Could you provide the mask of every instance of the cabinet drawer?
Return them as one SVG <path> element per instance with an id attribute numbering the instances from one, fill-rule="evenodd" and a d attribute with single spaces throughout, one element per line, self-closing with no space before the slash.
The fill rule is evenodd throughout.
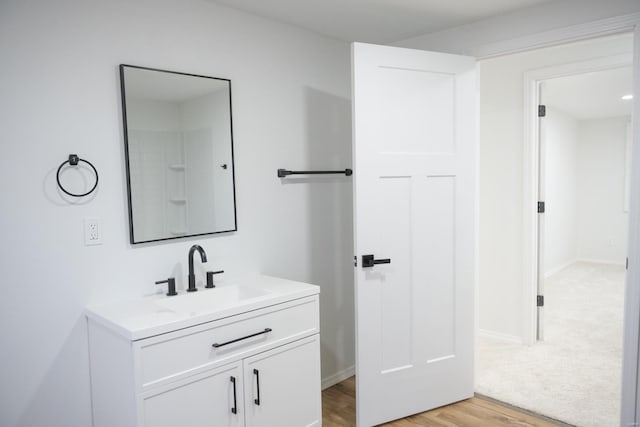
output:
<path id="1" fill-rule="evenodd" d="M 170 333 L 138 341 L 135 345 L 136 359 L 139 375 L 137 381 L 139 390 L 167 381 L 175 380 L 179 375 L 194 374 L 217 365 L 230 362 L 259 351 L 263 351 L 318 332 L 319 328 L 318 298 L 315 296 L 289 302 Z M 269 332 L 258 334 L 269 328 Z M 215 348 L 213 344 L 221 345 Z"/>

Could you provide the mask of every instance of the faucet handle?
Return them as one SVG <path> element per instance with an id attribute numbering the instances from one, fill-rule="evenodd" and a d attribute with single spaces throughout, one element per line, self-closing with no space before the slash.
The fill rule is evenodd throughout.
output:
<path id="1" fill-rule="evenodd" d="M 169 296 L 173 296 L 177 295 L 175 283 L 175 278 L 172 277 L 165 280 L 155 282 L 156 285 L 167 283 L 168 287 L 168 291 L 166 295 Z"/>
<path id="2" fill-rule="evenodd" d="M 206 288 L 214 288 L 215 286 L 213 280 L 213 275 L 218 274 L 224 273 L 223 269 L 219 271 L 208 271 L 207 274 L 207 283 L 205 287 Z"/>

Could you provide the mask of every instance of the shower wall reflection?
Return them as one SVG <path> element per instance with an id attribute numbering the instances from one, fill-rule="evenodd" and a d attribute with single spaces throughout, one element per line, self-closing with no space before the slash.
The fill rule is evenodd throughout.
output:
<path id="1" fill-rule="evenodd" d="M 122 65 L 121 71 L 130 199 L 131 243 L 137 243 L 236 230 L 236 223 L 231 115 L 230 80 L 190 75 Z"/>

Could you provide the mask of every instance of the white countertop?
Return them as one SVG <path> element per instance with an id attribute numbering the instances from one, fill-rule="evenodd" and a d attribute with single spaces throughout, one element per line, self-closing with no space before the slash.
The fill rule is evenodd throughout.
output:
<path id="1" fill-rule="evenodd" d="M 216 288 L 210 289 L 199 288 L 197 292 L 187 294 L 183 292 L 176 296 L 157 295 L 138 299 L 87 307 L 84 312 L 88 318 L 105 326 L 126 339 L 134 341 L 235 315 L 288 301 L 318 294 L 320 290 L 319 286 L 258 274 L 247 274 L 228 276 L 224 274 L 221 278 L 216 277 Z M 256 292 L 255 296 L 245 297 L 239 300 L 224 300 L 222 292 L 228 294 L 234 285 Z M 211 306 L 206 305 L 208 301 L 214 302 Z M 217 296 L 222 296 L 218 301 Z"/>

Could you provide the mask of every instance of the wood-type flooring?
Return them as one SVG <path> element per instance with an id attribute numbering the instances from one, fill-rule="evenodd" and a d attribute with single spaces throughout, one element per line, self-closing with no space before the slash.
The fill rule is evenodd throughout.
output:
<path id="1" fill-rule="evenodd" d="M 547 427 L 568 426 L 566 424 L 523 411 L 500 403 L 487 398 L 477 396 L 457 403 L 384 424 L 384 426 L 401 427 L 512 427 Z M 355 426 L 355 377 L 350 378 L 323 391 L 322 395 L 323 403 L 323 427 L 346 427 Z"/>

